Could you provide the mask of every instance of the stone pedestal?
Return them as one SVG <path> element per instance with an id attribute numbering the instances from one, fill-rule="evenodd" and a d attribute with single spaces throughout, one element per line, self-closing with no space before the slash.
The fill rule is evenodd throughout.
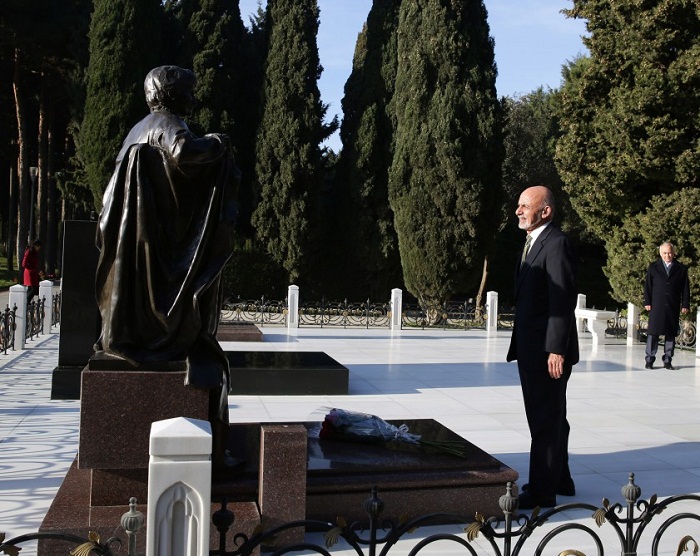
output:
<path id="1" fill-rule="evenodd" d="M 305 519 L 307 463 L 307 429 L 302 425 L 283 425 L 261 425 L 259 477 L 258 500 L 264 527 L 270 529 L 288 522 Z M 287 530 L 278 536 L 276 546 L 283 546 L 303 542 L 303 529 Z"/>
<path id="2" fill-rule="evenodd" d="M 153 422 L 179 417 L 208 420 L 209 391 L 184 385 L 185 372 L 177 370 L 153 371 L 104 370 L 108 363 L 91 361 L 82 373 L 79 453 L 62 484 L 41 526 L 39 531 L 68 532 L 87 538 L 88 532 L 95 531 L 100 535 L 103 542 L 114 534 L 119 526 L 121 515 L 127 511 L 130 497 L 136 497 L 139 510 L 147 516 L 149 447 L 150 428 Z M 255 497 L 238 500 L 228 507 L 236 514 L 236 529 L 250 535 L 260 522 Z M 38 556 L 48 556 L 64 552 L 65 542 L 44 540 L 38 544 Z M 145 527 L 138 535 L 138 551 L 145 551 Z M 210 536 L 211 547 L 218 547 L 217 531 L 212 528 Z M 127 547 L 126 535 L 122 531 L 117 535 Z M 212 513 L 220 507 L 216 504 L 212 504 Z"/>
<path id="3" fill-rule="evenodd" d="M 209 394 L 208 390 L 184 386 L 185 372 L 161 372 L 88 370 L 83 371 L 81 395 L 80 441 L 78 460 L 80 468 L 100 470 L 128 470 L 147 469 L 149 458 L 149 435 L 152 422 L 178 417 L 188 417 L 207 421 Z"/>
<path id="4" fill-rule="evenodd" d="M 264 338 L 263 334 L 259 328 L 253 323 L 237 322 L 223 322 L 218 325 L 216 337 L 219 342 L 261 342 Z"/>

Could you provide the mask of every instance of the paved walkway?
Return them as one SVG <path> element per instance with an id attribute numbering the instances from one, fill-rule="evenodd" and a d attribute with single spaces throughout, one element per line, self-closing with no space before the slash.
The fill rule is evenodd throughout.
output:
<path id="1" fill-rule="evenodd" d="M 231 422 L 291 422 L 320 418 L 328 406 L 372 413 L 387 419 L 435 418 L 527 477 L 529 443 L 516 367 L 504 361 L 510 334 L 506 331 L 489 336 L 483 331 L 402 331 L 304 328 L 289 336 L 282 328 L 263 328 L 264 343 L 226 343 L 225 349 L 263 350 L 324 351 L 350 369 L 350 387 L 348 396 L 230 396 L 229 401 Z M 578 501 L 599 505 L 603 498 L 622 503 L 620 488 L 627 483 L 628 473 L 634 471 L 644 499 L 684 493 L 700 493 L 700 368 L 693 352 L 678 352 L 674 361 L 679 370 L 643 370 L 643 345 L 630 346 L 616 340 L 595 348 L 586 336 L 581 340 L 582 360 L 576 367 L 569 386 L 569 414 L 571 425 L 571 465 L 578 492 L 574 498 L 559 497 L 560 503 Z M 0 531 L 12 536 L 36 531 L 78 448 L 79 402 L 50 400 L 51 373 L 57 362 L 58 332 L 30 343 L 26 351 L 0 356 Z M 606 536 L 605 554 L 621 553 L 613 534 Z M 576 538 L 571 542 L 561 542 L 562 547 L 583 549 L 587 541 Z M 675 535 L 673 546 L 662 547 L 660 554 L 675 554 L 680 535 Z M 407 554 L 410 544 L 407 540 L 389 554 Z M 457 553 L 441 546 L 428 554 L 448 555 Z M 588 511 L 585 516 L 570 516 L 594 528 Z M 334 554 L 351 554 L 340 545 L 333 550 Z M 433 530 L 418 529 L 417 538 Z M 448 531 L 461 534 L 461 527 L 454 526 Z M 589 541 L 586 554 L 595 554 Z M 34 554 L 29 546 L 21 554 Z"/>

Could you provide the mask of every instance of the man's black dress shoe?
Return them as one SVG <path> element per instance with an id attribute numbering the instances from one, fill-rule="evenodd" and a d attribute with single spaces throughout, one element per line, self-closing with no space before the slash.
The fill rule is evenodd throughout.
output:
<path id="1" fill-rule="evenodd" d="M 675 370 L 675 369 L 671 363 L 672 362 L 665 362 L 664 364 L 664 368 L 670 370 Z"/>
<path id="2" fill-rule="evenodd" d="M 653 369 L 653 363 L 649 362 L 648 361 L 645 365 L 645 369 Z"/>
<path id="3" fill-rule="evenodd" d="M 570 479 L 560 484 L 557 490 L 557 494 L 567 496 L 575 496 L 575 486 L 574 481 Z M 524 493 L 529 491 L 529 484 L 524 484 L 521 488 L 522 492 Z"/>
<path id="4" fill-rule="evenodd" d="M 524 492 L 519 495 L 519 509 L 527 510 L 528 509 L 533 509 L 537 507 L 548 508 L 556 506 L 556 496 L 540 495 L 534 495 L 528 492 Z"/>

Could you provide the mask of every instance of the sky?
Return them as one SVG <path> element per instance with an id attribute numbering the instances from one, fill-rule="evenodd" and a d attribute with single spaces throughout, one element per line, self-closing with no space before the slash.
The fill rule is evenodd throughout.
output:
<path id="1" fill-rule="evenodd" d="M 495 56 L 498 72 L 496 87 L 499 96 L 517 96 L 529 93 L 541 86 L 554 89 L 560 87 L 562 66 L 587 52 L 580 37 L 586 34 L 585 21 L 566 18 L 560 10 L 573 7 L 572 0 L 484 0 L 491 34 L 495 42 Z M 318 0 L 320 12 L 320 23 L 317 41 L 323 71 L 319 83 L 322 102 L 329 105 L 327 116 L 328 121 L 335 115 L 342 119 L 341 101 L 345 83 L 351 72 L 355 43 L 372 5 L 372 0 Z M 240 11 L 244 23 L 249 24 L 250 15 L 256 13 L 260 1 L 265 6 L 267 0 L 240 0 Z M 342 147 L 337 132 L 324 144 L 338 153 Z"/>

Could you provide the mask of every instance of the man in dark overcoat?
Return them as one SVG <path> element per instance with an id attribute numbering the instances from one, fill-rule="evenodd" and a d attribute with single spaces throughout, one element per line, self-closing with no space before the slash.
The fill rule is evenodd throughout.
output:
<path id="1" fill-rule="evenodd" d="M 513 331 L 507 361 L 517 360 L 526 414 L 531 436 L 531 445 L 528 483 L 522 487 L 519 504 L 520 509 L 555 506 L 557 494 L 574 495 L 575 488 L 568 464 L 568 449 L 569 427 L 566 414 L 566 390 L 572 367 L 579 359 L 578 340 L 574 314 L 576 303 L 576 257 L 573 248 L 565 234 L 551 222 L 555 210 L 554 199 L 550 190 L 543 186 L 535 186 L 527 189 L 521 194 L 516 211 L 519 228 L 527 232 L 526 247 L 518 257 L 515 279 L 515 317 Z"/>
<path id="2" fill-rule="evenodd" d="M 666 369 L 673 370 L 672 359 L 674 354 L 675 340 L 679 325 L 679 315 L 681 311 L 685 315 L 689 310 L 689 283 L 687 267 L 675 260 L 675 248 L 670 242 L 663 242 L 659 248 L 660 258 L 648 267 L 644 287 L 644 307 L 649 313 L 649 319 L 647 333 L 647 342 L 645 354 L 645 368 L 652 370 L 658 348 L 659 335 L 664 335 L 664 349 L 663 362 Z"/>

